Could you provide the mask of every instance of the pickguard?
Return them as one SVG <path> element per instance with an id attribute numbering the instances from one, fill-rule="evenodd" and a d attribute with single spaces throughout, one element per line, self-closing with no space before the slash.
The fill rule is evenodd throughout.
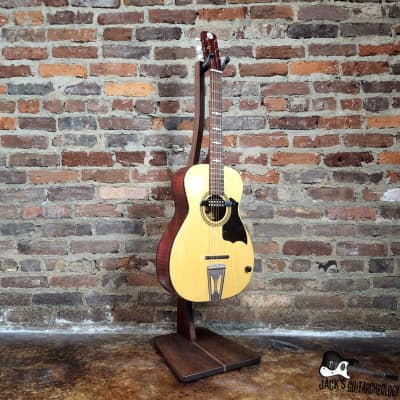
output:
<path id="1" fill-rule="evenodd" d="M 231 207 L 231 211 L 229 220 L 223 225 L 222 234 L 224 240 L 229 241 L 233 243 L 239 241 L 243 242 L 243 243 L 247 244 L 247 236 L 246 231 L 242 222 L 239 216 L 238 203 L 234 199 L 230 198 L 231 203 L 232 203 Z"/>

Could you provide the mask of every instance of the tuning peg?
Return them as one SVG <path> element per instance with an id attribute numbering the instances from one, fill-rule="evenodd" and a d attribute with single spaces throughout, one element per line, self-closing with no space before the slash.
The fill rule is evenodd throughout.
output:
<path id="1" fill-rule="evenodd" d="M 222 71 L 224 70 L 227 65 L 230 61 L 230 57 L 228 55 L 223 62 L 221 67 Z"/>

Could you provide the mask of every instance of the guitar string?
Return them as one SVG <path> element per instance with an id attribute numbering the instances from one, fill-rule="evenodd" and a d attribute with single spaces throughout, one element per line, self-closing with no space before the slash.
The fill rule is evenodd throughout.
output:
<path id="1" fill-rule="evenodd" d="M 215 193 L 215 160 L 216 156 L 215 151 L 215 143 L 212 142 L 215 140 L 215 87 L 215 74 L 212 69 L 210 76 L 211 82 L 211 108 L 210 112 L 211 116 L 210 138 L 211 154 L 211 162 L 210 166 L 211 182 L 211 217 L 214 218 L 216 211 L 213 200 Z M 214 233 L 214 228 L 211 223 L 210 227 L 211 231 L 211 254 L 214 255 L 215 248 L 214 247 L 215 242 Z"/>
<path id="2" fill-rule="evenodd" d="M 222 209 L 218 204 L 219 197 L 223 198 L 223 166 L 222 159 L 223 155 L 222 142 L 222 72 L 214 69 L 210 71 L 211 89 L 210 100 L 210 150 L 210 180 L 211 216 L 215 219 L 214 223 L 218 224 L 222 215 Z M 217 236 L 220 232 L 211 223 L 209 229 L 211 230 L 210 239 L 210 248 L 211 254 L 216 255 L 217 253 L 216 244 L 219 242 Z M 214 285 L 221 284 L 219 281 L 213 283 Z"/>

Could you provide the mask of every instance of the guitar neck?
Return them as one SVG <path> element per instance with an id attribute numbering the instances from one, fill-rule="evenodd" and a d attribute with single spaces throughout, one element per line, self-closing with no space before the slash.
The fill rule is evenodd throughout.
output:
<path id="1" fill-rule="evenodd" d="M 223 195 L 224 191 L 224 164 L 223 145 L 222 122 L 222 70 L 210 69 L 210 92 L 209 115 L 210 122 L 209 143 L 209 171 L 210 193 L 213 195 Z"/>
<path id="2" fill-rule="evenodd" d="M 376 371 L 358 367 L 350 366 L 349 365 L 348 370 L 348 371 L 352 371 L 357 372 L 371 376 L 372 376 L 393 380 L 398 380 L 398 376 L 394 374 L 387 373 L 380 371 Z"/>

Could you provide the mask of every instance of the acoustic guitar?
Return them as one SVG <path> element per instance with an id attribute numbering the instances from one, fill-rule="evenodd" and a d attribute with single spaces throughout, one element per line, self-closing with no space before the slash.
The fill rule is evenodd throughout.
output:
<path id="1" fill-rule="evenodd" d="M 240 204 L 243 188 L 243 184 L 239 173 L 233 169 L 224 165 L 223 131 L 222 124 L 222 78 L 224 65 L 221 61 L 216 36 L 209 32 L 201 32 L 201 40 L 204 57 L 209 65 L 209 152 L 206 162 L 181 169 L 172 177 L 172 189 L 175 205 L 175 213 L 162 237 L 158 247 L 156 261 L 158 278 L 164 288 L 186 300 L 194 302 L 208 302 L 229 298 L 241 292 L 247 285 L 253 272 L 254 258 L 253 248 L 250 237 L 240 217 Z"/>

